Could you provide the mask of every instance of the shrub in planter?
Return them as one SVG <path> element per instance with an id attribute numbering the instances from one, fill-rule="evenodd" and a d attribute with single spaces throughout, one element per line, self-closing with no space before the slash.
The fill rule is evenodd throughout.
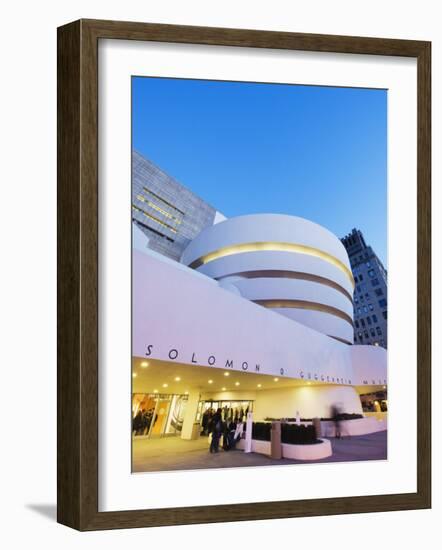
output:
<path id="1" fill-rule="evenodd" d="M 338 420 L 350 420 L 363 418 L 363 415 L 355 413 L 341 413 L 339 414 L 338 415 Z"/>
<path id="2" fill-rule="evenodd" d="M 293 424 L 281 424 L 281 439 L 282 443 L 301 445 L 315 444 L 320 442 L 316 437 L 316 433 L 315 429 L 313 425 L 306 426 Z"/>
<path id="3" fill-rule="evenodd" d="M 265 441 L 271 441 L 271 424 L 266 422 L 254 422 L 252 428 L 252 439 L 256 440 Z"/>
<path id="4" fill-rule="evenodd" d="M 350 420 L 363 418 L 363 414 L 353 413 L 341 413 L 337 416 L 339 420 Z M 301 418 L 300 421 L 303 422 L 311 422 L 314 420 L 311 418 Z M 327 417 L 323 417 L 319 419 L 322 421 L 331 421 L 334 419 Z M 273 421 L 280 420 L 282 419 L 271 418 L 269 417 L 264 419 L 267 421 Z M 285 420 L 288 422 L 295 422 L 297 418 L 286 418 Z"/>

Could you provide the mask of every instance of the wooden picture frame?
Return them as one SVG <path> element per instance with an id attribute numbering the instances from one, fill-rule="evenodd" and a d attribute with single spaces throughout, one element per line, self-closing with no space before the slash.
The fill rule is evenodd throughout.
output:
<path id="1" fill-rule="evenodd" d="M 58 522 L 83 531 L 90 530 L 217 522 L 429 508 L 431 504 L 431 377 L 430 367 L 431 327 L 430 235 L 431 95 L 430 81 L 431 47 L 430 42 L 338 36 L 94 20 L 80 20 L 58 28 L 58 387 L 58 506 Z M 98 43 L 99 39 L 132 40 L 339 53 L 413 57 L 417 59 L 418 75 L 418 141 L 417 145 L 418 177 L 418 281 L 417 416 L 426 420 L 419 424 L 417 434 L 417 493 L 412 493 L 223 505 L 110 512 L 98 512 L 98 213 Z"/>

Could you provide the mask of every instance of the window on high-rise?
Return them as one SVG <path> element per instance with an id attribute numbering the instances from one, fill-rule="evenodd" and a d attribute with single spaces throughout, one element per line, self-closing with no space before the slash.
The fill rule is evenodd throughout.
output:
<path id="1" fill-rule="evenodd" d="M 373 278 L 375 275 L 375 271 L 372 269 L 371 268 L 368 272 L 369 277 Z"/>
<path id="2" fill-rule="evenodd" d="M 377 317 L 374 313 L 372 316 L 373 323 L 374 321 L 376 324 L 377 320 Z"/>
<path id="3" fill-rule="evenodd" d="M 383 290 L 381 288 L 377 288 L 375 291 L 376 296 L 382 296 L 383 294 Z"/>
<path id="4" fill-rule="evenodd" d="M 367 322 L 370 326 L 372 323 L 372 321 L 370 317 L 367 317 Z"/>
<path id="5" fill-rule="evenodd" d="M 381 331 L 380 327 L 376 327 L 376 331 L 378 335 L 382 335 L 382 331 Z"/>
<path id="6" fill-rule="evenodd" d="M 382 314 L 385 320 L 387 320 L 387 311 L 383 311 Z"/>
<path id="7" fill-rule="evenodd" d="M 385 298 L 380 300 L 379 299 L 379 303 L 378 301 L 380 307 L 383 308 L 387 306 L 387 302 Z M 386 319 L 386 316 L 385 317 Z"/>

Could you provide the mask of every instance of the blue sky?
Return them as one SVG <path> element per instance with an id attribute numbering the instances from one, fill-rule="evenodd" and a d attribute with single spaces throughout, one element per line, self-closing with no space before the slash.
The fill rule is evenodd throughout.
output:
<path id="1" fill-rule="evenodd" d="M 341 238 L 357 226 L 361 231 L 387 268 L 387 92 L 383 90 L 361 89 L 158 78 L 134 77 L 132 81 L 133 141 L 134 148 L 228 217 L 259 212 L 284 213 L 304 217 L 325 226 Z"/>

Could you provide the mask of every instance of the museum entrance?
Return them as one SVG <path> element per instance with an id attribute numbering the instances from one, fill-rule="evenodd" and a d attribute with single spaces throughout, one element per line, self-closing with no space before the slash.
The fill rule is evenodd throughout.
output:
<path id="1" fill-rule="evenodd" d="M 253 412 L 253 400 L 208 400 L 202 400 L 199 402 L 196 416 L 196 421 L 202 423 L 204 414 L 210 412 L 216 412 L 219 408 L 221 409 L 222 419 L 225 423 L 227 421 L 240 422 L 245 421 L 248 412 Z"/>
<path id="2" fill-rule="evenodd" d="M 154 438 L 180 435 L 182 430 L 184 415 L 188 399 L 188 395 L 170 394 L 141 394 L 137 393 L 132 395 L 132 436 L 137 437 Z"/>

